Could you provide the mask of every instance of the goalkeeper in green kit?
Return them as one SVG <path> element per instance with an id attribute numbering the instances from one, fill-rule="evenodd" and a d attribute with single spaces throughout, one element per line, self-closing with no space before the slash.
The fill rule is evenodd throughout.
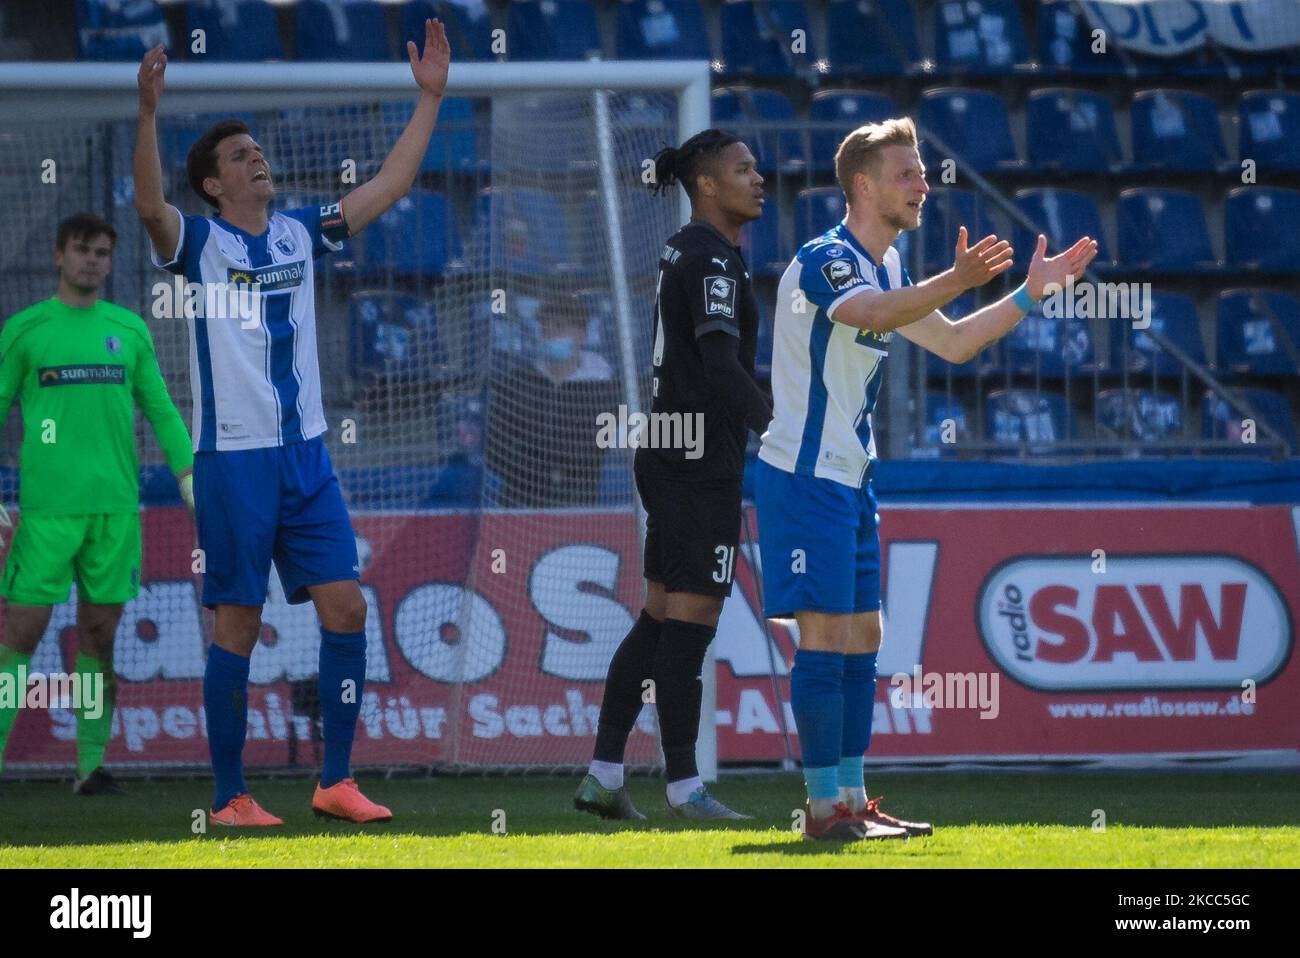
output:
<path id="1" fill-rule="evenodd" d="M 6 600 L 3 634 L 0 638 L 0 678 L 12 687 L 25 674 L 56 605 L 67 600 L 74 575 L 78 591 L 77 624 L 80 701 L 74 702 L 77 721 L 78 795 L 110 794 L 122 791 L 101 765 L 110 736 L 114 698 L 113 642 L 124 604 L 139 592 L 142 548 L 134 412 L 136 401 L 152 426 L 184 499 L 192 508 L 192 442 L 161 378 L 150 333 L 140 316 L 96 297 L 110 271 L 116 234 L 109 223 L 91 214 L 76 214 L 58 225 L 54 261 L 60 274 L 56 295 L 10 317 L 0 330 L 0 425 L 16 397 L 20 401 L 24 432 L 20 456 L 20 522 L 0 578 L 0 593 Z M 0 761 L 18 710 L 12 702 L 0 700 Z M 0 527 L 12 524 L 0 503 Z"/>

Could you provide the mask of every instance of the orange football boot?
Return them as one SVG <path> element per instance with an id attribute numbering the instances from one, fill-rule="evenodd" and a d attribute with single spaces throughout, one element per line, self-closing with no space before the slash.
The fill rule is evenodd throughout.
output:
<path id="1" fill-rule="evenodd" d="M 389 809 L 370 800 L 361 793 L 353 778 L 347 778 L 328 788 L 323 788 L 318 784 L 312 803 L 313 812 L 318 817 L 325 817 L 360 823 L 386 822 L 391 820 L 392 814 Z"/>
<path id="2" fill-rule="evenodd" d="M 283 825 L 283 821 L 260 807 L 247 792 L 237 796 L 216 812 L 209 811 L 209 821 L 213 824 L 234 827 L 275 826 Z"/>

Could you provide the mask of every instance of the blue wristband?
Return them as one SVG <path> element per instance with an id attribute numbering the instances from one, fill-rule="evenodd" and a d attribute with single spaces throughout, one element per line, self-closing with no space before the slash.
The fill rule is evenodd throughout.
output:
<path id="1" fill-rule="evenodd" d="M 1014 304 L 1023 312 L 1027 313 L 1031 312 L 1037 303 L 1030 295 L 1027 290 L 1027 285 L 1023 282 L 1022 285 L 1016 289 L 1012 296 Z"/>

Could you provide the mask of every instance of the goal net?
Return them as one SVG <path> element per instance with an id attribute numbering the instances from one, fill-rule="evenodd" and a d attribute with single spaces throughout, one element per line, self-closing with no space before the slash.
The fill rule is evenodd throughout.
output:
<path id="1" fill-rule="evenodd" d="M 579 765 L 590 757 L 605 670 L 641 604 L 640 532 L 629 449 L 597 444 L 597 416 L 635 412 L 648 398 L 646 361 L 658 249 L 685 218 L 681 200 L 650 196 L 643 179 L 649 157 L 708 124 L 707 71 L 703 64 L 458 64 L 415 187 L 382 219 L 317 264 L 317 336 L 330 451 L 356 530 L 368 616 L 368 673 L 353 763 L 365 766 L 534 767 Z M 107 217 L 119 234 L 106 297 L 146 317 L 173 401 L 190 422 L 189 345 L 184 321 L 154 317 L 174 278 L 152 267 L 133 201 L 134 65 L 22 65 L 0 67 L 0 99 L 9 107 L 0 140 L 0 192 L 10 227 L 0 233 L 0 308 L 6 316 L 54 292 L 53 235 L 59 220 L 82 209 Z M 177 65 L 170 67 L 158 126 L 167 199 L 186 213 L 207 213 L 185 182 L 187 148 L 212 122 L 231 115 L 246 120 L 272 166 L 279 209 L 333 202 L 375 173 L 408 119 L 416 94 L 406 65 Z M 127 606 L 114 651 L 119 690 L 109 764 L 205 768 L 207 761 L 201 681 L 212 622 L 200 603 L 193 528 L 147 423 L 137 417 L 144 509 L 144 563 L 139 597 Z M 311 605 L 288 605 L 273 571 L 261 639 L 251 661 L 248 767 L 312 767 L 319 760 L 318 625 Z M 74 712 L 60 707 L 19 715 L 5 760 L 10 769 L 62 768 L 73 762 Z M 71 600 L 57 608 L 30 670 L 69 672 L 75 645 L 75 586 Z M 6 423 L 1 479 L 6 504 L 17 505 L 19 416 Z M 658 762 L 653 708 L 645 708 L 628 746 L 630 764 Z"/>

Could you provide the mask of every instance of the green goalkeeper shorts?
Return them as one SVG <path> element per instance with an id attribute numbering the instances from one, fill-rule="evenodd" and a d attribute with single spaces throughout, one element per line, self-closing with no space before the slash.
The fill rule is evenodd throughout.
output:
<path id="1" fill-rule="evenodd" d="M 57 515 L 21 514 L 16 533 L 0 582 L 0 594 L 13 603 L 32 605 L 53 605 L 67 601 L 74 573 L 77 581 L 79 599 L 96 604 L 119 604 L 134 598 L 139 591 L 142 539 L 139 513 Z"/>

